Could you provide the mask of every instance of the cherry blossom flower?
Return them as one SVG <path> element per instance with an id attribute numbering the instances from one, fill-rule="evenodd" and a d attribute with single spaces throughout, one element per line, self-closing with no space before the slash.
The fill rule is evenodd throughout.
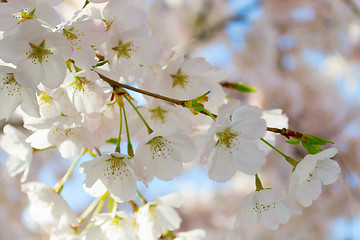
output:
<path id="1" fill-rule="evenodd" d="M 23 172 L 21 180 L 23 183 L 27 178 L 29 171 L 29 169 L 33 155 L 33 150 L 29 143 L 25 142 L 26 135 L 18 130 L 14 127 L 8 124 L 9 125 L 5 125 L 3 129 L 4 135 L 0 136 L 0 146 L 9 156 L 6 164 L 8 169 L 9 175 L 13 177 Z"/>
<path id="2" fill-rule="evenodd" d="M 222 104 L 225 97 L 225 94 L 222 88 L 218 83 L 227 77 L 227 73 L 224 71 L 217 71 L 213 69 L 208 62 L 206 62 L 204 58 L 193 58 L 185 59 L 183 55 L 171 58 L 166 67 L 162 72 L 159 80 L 157 84 L 152 84 L 151 89 L 164 95 L 187 100 L 200 96 L 206 92 L 210 91 L 208 102 L 205 104 L 206 108 L 212 111 L 216 111 L 218 107 Z"/>
<path id="3" fill-rule="evenodd" d="M 58 116 L 51 119 L 41 120 L 34 120 L 35 122 L 31 123 L 29 122 L 25 127 L 36 131 L 25 140 L 30 143 L 33 148 L 40 149 L 49 148 L 47 147 L 56 146 L 60 153 L 63 158 L 70 158 L 80 154 L 83 148 L 92 148 L 93 142 L 91 136 L 89 132 L 82 124 L 79 119 L 62 116 Z"/>
<path id="4" fill-rule="evenodd" d="M 60 195 L 56 193 L 49 187 L 39 182 L 30 182 L 22 185 L 22 191 L 27 193 L 30 202 L 29 207 L 29 212 L 31 217 L 44 228 L 50 231 L 56 231 L 63 228 L 70 227 L 75 227 L 79 224 L 75 214 L 71 209 L 67 203 Z"/>
<path id="5" fill-rule="evenodd" d="M 174 208 L 178 208 L 182 203 L 182 198 L 180 194 L 176 193 L 175 194 L 171 194 L 161 197 L 150 202 L 139 208 L 138 214 L 136 219 L 138 228 L 138 235 L 140 239 L 157 240 L 161 235 L 167 231 L 174 231 L 180 227 L 181 219 L 177 213 Z"/>
<path id="6" fill-rule="evenodd" d="M 205 149 L 205 156 L 210 162 L 209 177 L 214 180 L 221 182 L 224 182 L 230 179 L 236 171 L 236 169 L 250 175 L 257 173 L 265 162 L 265 152 L 259 148 L 259 139 L 265 135 L 266 129 L 266 125 L 264 119 L 261 118 L 261 111 L 255 107 L 247 106 L 241 106 L 232 112 L 232 111 L 219 115 L 213 127 L 209 130 L 208 139 Z"/>
<path id="7" fill-rule="evenodd" d="M 75 74 L 71 73 L 68 73 L 62 86 L 67 91 L 69 98 L 73 104 L 72 104 L 78 111 L 87 115 L 92 115 L 97 114 L 102 111 L 105 106 L 105 102 L 106 96 L 102 88 L 104 86 L 104 82 L 100 82 L 98 76 L 95 72 L 91 71 L 80 71 Z"/>
<path id="8" fill-rule="evenodd" d="M 40 114 L 42 118 L 51 118 L 63 115 L 74 117 L 78 115 L 78 112 L 73 105 L 70 100 L 67 93 L 64 88 L 60 87 L 55 89 L 51 89 L 44 87 L 41 85 L 39 86 L 40 92 L 38 96 L 38 102 L 39 106 Z"/>
<path id="9" fill-rule="evenodd" d="M 102 12 L 104 21 L 107 26 L 108 31 L 114 22 L 121 25 L 123 31 L 126 31 L 134 29 L 146 24 L 146 12 L 142 9 L 138 7 L 131 7 L 129 3 L 133 1 L 121 0 L 123 1 L 110 1 L 105 7 Z"/>
<path id="10" fill-rule="evenodd" d="M 34 0 L 31 1 L 27 0 L 12 0 L 5 3 L 1 2 L 0 5 L 0 30 L 2 31 L 9 30 L 26 21 L 31 19 L 35 19 L 38 21 L 51 27 L 54 27 L 60 23 L 60 17 L 56 10 L 52 6 L 59 4 L 54 1 Z"/>
<path id="11" fill-rule="evenodd" d="M 98 47 L 103 43 L 104 43 L 107 37 L 106 28 L 105 24 L 102 20 L 89 18 L 88 16 L 84 15 L 80 17 L 76 16 L 60 30 L 64 36 L 71 44 L 73 48 L 73 54 L 70 59 L 74 60 L 76 65 L 82 69 L 89 69 L 97 63 L 95 57 L 96 53 L 93 46 Z"/>
<path id="12" fill-rule="evenodd" d="M 303 207 L 307 207 L 311 206 L 313 200 L 315 200 L 320 196 L 321 190 L 321 183 L 325 185 L 334 183 L 337 179 L 341 171 L 339 166 L 337 162 L 331 159 L 334 155 L 335 156 L 338 150 L 335 148 L 330 148 L 313 155 L 309 154 L 304 157 L 297 165 L 294 171 L 292 172 L 290 181 L 288 197 L 288 201 L 287 202 L 291 208 L 295 213 L 300 214 L 301 210 L 296 203 L 296 199 Z"/>
<path id="13" fill-rule="evenodd" d="M 36 94 L 37 90 L 33 88 L 28 88 L 21 85 L 17 82 L 14 76 L 16 69 L 4 66 L 0 66 L 0 102 L 5 103 L 5 102 L 8 104 L 0 104 L 0 119 L 4 118 L 9 119 L 19 105 L 20 105 L 22 110 L 27 114 L 34 117 L 39 117 L 39 108 L 38 104 L 36 100 Z"/>
<path id="14" fill-rule="evenodd" d="M 111 61 L 111 70 L 117 73 L 127 81 L 132 83 L 142 78 L 144 72 L 143 68 L 149 67 L 149 66 L 158 62 L 162 56 L 162 46 L 159 40 L 158 40 L 149 34 L 149 30 L 145 25 L 132 30 L 124 31 L 124 30 L 120 22 L 116 21 L 111 26 L 109 33 L 109 38 L 106 44 L 106 57 Z"/>
<path id="15" fill-rule="evenodd" d="M 109 191 L 109 192 L 116 202 L 122 202 L 132 200 L 136 197 L 136 192 L 137 188 L 136 181 L 136 177 L 133 172 L 133 159 L 128 156 L 115 152 L 110 153 L 105 153 L 100 157 L 95 158 L 92 160 L 81 164 L 80 168 L 80 172 L 86 174 L 86 178 L 83 186 L 85 191 L 94 197 L 98 197 Z"/>
<path id="16" fill-rule="evenodd" d="M 107 240 L 120 240 L 124 239 L 129 240 L 138 240 L 134 225 L 134 219 L 125 212 L 121 211 L 118 212 L 108 213 L 104 213 L 100 214 L 93 219 L 94 223 L 93 227 L 84 235 L 83 240 L 96 240 L 100 239 Z"/>
<path id="17" fill-rule="evenodd" d="M 15 64 L 17 67 L 14 77 L 18 83 L 24 86 L 35 88 L 40 82 L 45 86 L 51 88 L 58 87 L 64 80 L 66 69 L 65 61 L 71 56 L 72 50 L 70 45 L 63 36 L 58 33 L 52 32 L 43 26 L 36 20 L 28 20 L 20 25 L 15 34 L 3 38 L 0 42 L 0 57 L 3 61 Z"/>
<path id="18" fill-rule="evenodd" d="M 238 207 L 237 217 L 234 226 L 238 228 L 243 227 L 247 227 L 253 224 L 257 221 L 262 225 L 270 229 L 276 229 L 279 227 L 279 223 L 285 224 L 289 219 L 290 215 L 290 211 L 285 204 L 284 201 L 286 197 L 283 193 L 278 190 L 274 189 L 262 189 L 262 190 L 253 192 L 248 195 L 241 200 L 237 207 Z"/>
<path id="19" fill-rule="evenodd" d="M 197 151 L 193 142 L 186 134 L 174 127 L 171 127 L 166 129 L 154 132 L 142 140 L 137 147 L 135 155 L 136 157 L 136 173 L 143 181 L 146 184 L 152 180 L 153 176 L 166 181 L 170 180 L 176 176 L 181 174 L 183 163 L 193 161 L 196 156 Z"/>

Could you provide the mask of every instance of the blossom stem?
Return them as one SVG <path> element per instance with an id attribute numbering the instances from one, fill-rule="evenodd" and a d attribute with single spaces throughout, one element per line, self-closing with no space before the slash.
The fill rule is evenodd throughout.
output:
<path id="1" fill-rule="evenodd" d="M 203 111 L 215 121 L 216 121 L 216 119 L 214 115 L 215 114 L 210 113 L 209 111 L 204 108 L 202 111 Z"/>
<path id="2" fill-rule="evenodd" d="M 261 181 L 258 175 L 259 174 L 255 174 L 255 179 L 256 191 L 260 191 L 260 190 L 264 189 L 262 185 Z"/>
<path id="3" fill-rule="evenodd" d="M 95 208 L 98 204 L 100 202 L 101 198 L 99 197 L 100 198 L 96 198 L 89 206 L 81 215 L 78 219 L 79 223 L 80 226 L 83 222 Z"/>
<path id="4" fill-rule="evenodd" d="M 86 148 L 75 160 L 69 168 L 68 170 L 61 180 L 55 185 L 54 190 L 56 193 L 60 194 L 63 187 L 63 186 L 68 179 L 71 175 L 76 165 L 80 159 L 87 151 Z"/>
<path id="5" fill-rule="evenodd" d="M 86 0 L 82 8 L 83 10 L 90 2 L 88 0 Z"/>
<path id="6" fill-rule="evenodd" d="M 147 202 L 140 192 L 137 190 L 137 193 L 141 200 L 143 204 L 146 204 Z"/>
<path id="7" fill-rule="evenodd" d="M 106 193 L 102 195 L 99 199 L 99 201 L 93 214 L 91 218 L 93 218 L 98 215 L 101 211 L 105 202 L 105 200 L 108 194 L 108 192 L 106 192 Z M 92 220 L 85 228 L 83 231 L 83 233 L 89 231 L 92 227 L 94 223 Z"/>
<path id="8" fill-rule="evenodd" d="M 282 152 L 267 141 L 263 138 L 260 138 L 262 141 L 278 153 L 283 157 L 284 157 L 285 160 L 295 167 L 298 163 L 297 161 L 289 156 L 286 155 Z"/>
<path id="9" fill-rule="evenodd" d="M 119 105 L 120 115 L 120 123 L 119 134 L 117 144 L 115 149 L 115 153 L 116 152 L 120 153 L 120 144 L 121 140 L 122 126 L 122 121 L 123 123 L 122 116 L 122 106 L 121 108 L 120 104 L 117 105 Z"/>
<path id="10" fill-rule="evenodd" d="M 114 202 L 115 202 L 113 198 L 111 197 L 109 197 L 108 202 L 108 212 L 112 212 L 114 206 Z"/>
<path id="11" fill-rule="evenodd" d="M 128 99 L 124 94 L 124 98 L 127 100 L 137 113 L 143 122 L 147 129 L 149 134 L 151 134 L 153 131 L 149 125 L 148 125 L 146 121 L 138 110 L 136 106 L 132 103 L 130 99 Z"/>
<path id="12" fill-rule="evenodd" d="M 108 212 L 116 212 L 118 208 L 118 205 L 116 201 L 110 196 L 109 198 L 108 207 Z"/>
<path id="13" fill-rule="evenodd" d="M 127 119 L 126 114 L 125 107 L 122 107 L 122 109 L 124 114 L 124 118 L 126 130 L 128 143 L 127 147 L 128 153 L 129 156 L 134 157 L 134 153 L 130 138 L 130 131 L 129 131 Z"/>

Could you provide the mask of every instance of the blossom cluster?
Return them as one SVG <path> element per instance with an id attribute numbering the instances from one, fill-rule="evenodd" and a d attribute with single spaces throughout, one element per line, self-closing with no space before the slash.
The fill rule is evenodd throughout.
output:
<path id="1" fill-rule="evenodd" d="M 89 213 L 95 209 L 89 224 L 84 228 L 82 224 L 86 216 L 78 218 L 59 194 L 69 175 L 67 175 L 52 189 L 39 182 L 23 183 L 22 188 L 29 198 L 29 211 L 34 220 L 51 233 L 51 239 L 157 239 L 162 236 L 174 239 L 204 239 L 205 234 L 201 229 L 185 233 L 172 233 L 180 228 L 181 219 L 173 207 L 180 207 L 181 201 L 177 194 L 146 202 L 137 191 L 137 182 L 141 181 L 147 186 L 155 177 L 166 182 L 180 175 L 189 162 L 199 162 L 207 169 L 209 178 L 218 182 L 225 182 L 231 179 L 236 172 L 255 176 L 257 189 L 239 202 L 235 227 L 245 227 L 257 221 L 267 228 L 275 229 L 289 220 L 290 212 L 301 213 L 300 205 L 308 208 L 321 194 L 321 184 L 327 185 L 336 181 L 340 172 L 340 166 L 332 159 L 338 151 L 334 148 L 310 153 L 299 161 L 285 159 L 294 166 L 287 196 L 279 190 L 263 188 L 258 175 L 275 140 L 273 133 L 267 132 L 269 127 L 287 129 L 287 116 L 279 109 L 266 111 L 228 99 L 221 83 L 227 79 L 226 71 L 213 69 L 204 58 L 191 58 L 172 49 L 164 48 L 161 40 L 154 37 L 147 23 L 147 1 L 136 0 L 86 1 L 84 8 L 76 12 L 72 18 L 63 22 L 55 9 L 62 1 L 22 0 L 10 0 L 0 3 L 1 29 L 3 37 L 0 41 L 0 100 L 4 104 L 0 105 L 0 118 L 10 119 L 15 113 L 22 117 L 25 128 L 32 132 L 27 135 L 9 124 L 5 126 L 0 141 L 0 147 L 10 155 L 7 163 L 10 177 L 23 173 L 21 181 L 26 182 L 34 152 L 56 147 L 64 160 L 90 153 L 94 159 L 80 164 L 79 171 L 86 175 L 83 187 L 85 192 L 96 199 L 93 205 L 89 205 Z M 129 93 L 128 89 L 144 94 L 147 102 L 139 108 Z M 127 202 L 134 206 L 134 215 L 117 209 L 117 204 Z M 115 206 L 107 213 L 99 213 L 106 197 Z M 103 147 L 110 143 L 116 144 L 115 152 L 102 152 Z M 311 145 L 304 134 L 300 140 L 296 134 L 294 140 L 302 141 L 305 147 Z M 120 142 L 127 143 L 127 152 L 120 148 Z M 137 194 L 143 201 L 143 205 L 136 204 Z M 134 152 L 133 146 L 134 140 L 138 143 Z"/>

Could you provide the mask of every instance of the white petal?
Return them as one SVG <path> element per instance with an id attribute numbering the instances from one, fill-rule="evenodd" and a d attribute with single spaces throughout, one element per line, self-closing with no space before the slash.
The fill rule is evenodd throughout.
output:
<path id="1" fill-rule="evenodd" d="M 255 194 L 256 196 L 256 192 L 252 192 L 252 193 L 248 195 L 241 200 L 239 204 L 239 209 L 237 213 L 237 217 L 235 221 L 234 226 L 237 228 L 245 228 L 255 223 L 257 219 L 257 215 L 253 209 L 253 198 Z"/>
<path id="2" fill-rule="evenodd" d="M 14 74 L 16 80 L 22 85 L 26 87 L 33 88 L 35 88 L 40 82 L 44 80 L 45 75 L 44 70 L 42 66 L 38 61 L 31 58 L 29 60 L 28 58 L 22 60 L 18 62 L 17 69 L 17 70 Z"/>
<path id="3" fill-rule="evenodd" d="M 340 169 L 339 165 L 336 161 L 332 160 L 328 159 L 330 160 L 318 161 L 318 162 L 315 169 L 316 173 L 316 176 L 314 176 L 318 179 L 325 185 L 331 184 L 335 182 L 338 178 L 341 170 Z"/>
<path id="4" fill-rule="evenodd" d="M 23 100 L 21 104 L 21 109 L 27 114 L 32 117 L 36 117 L 36 118 L 40 117 L 39 110 L 39 106 L 36 97 L 36 89 L 23 87 L 22 90 L 22 94 Z"/>
<path id="5" fill-rule="evenodd" d="M 113 181 L 114 180 L 110 180 L 107 184 L 108 189 L 111 194 L 112 197 L 118 202 L 124 202 L 129 201 L 135 199 L 136 195 L 137 188 L 136 181 L 129 176 L 123 176 L 124 180 L 117 179 Z"/>
<path id="6" fill-rule="evenodd" d="M 233 155 L 233 162 L 235 166 L 238 170 L 250 175 L 252 175 L 258 173 L 263 165 L 264 165 L 266 161 L 265 157 L 265 153 L 259 149 L 256 141 L 251 140 L 241 139 L 236 147 L 232 147 Z"/>
<path id="7" fill-rule="evenodd" d="M 296 177 L 298 182 L 301 183 L 305 182 L 314 169 L 316 165 L 317 161 L 315 158 L 312 157 L 315 155 L 311 155 L 309 154 L 305 156 L 305 158 L 298 163 L 294 171 L 294 177 Z"/>
<path id="8" fill-rule="evenodd" d="M 183 198 L 181 194 L 179 193 L 173 193 L 161 197 L 155 200 L 154 201 L 154 202 L 159 203 L 163 205 L 179 208 L 182 204 L 183 202 Z"/>
<path id="9" fill-rule="evenodd" d="M 138 48 L 132 53 L 132 57 L 131 59 L 135 62 L 133 63 L 144 65 L 150 65 L 154 64 L 160 60 L 162 56 L 162 45 L 160 41 L 155 38 L 151 36 L 147 36 L 149 37 L 140 38 L 133 41 L 133 44 Z"/>
<path id="10" fill-rule="evenodd" d="M 71 140 L 66 140 L 64 141 L 58 145 L 58 148 L 60 153 L 63 158 L 68 159 L 76 156 L 76 155 L 80 154 L 82 149 L 82 145 L 79 144 L 74 142 Z"/>
<path id="11" fill-rule="evenodd" d="M 63 83 L 66 73 L 66 66 L 65 61 L 62 57 L 55 55 L 48 55 L 47 59 L 43 62 L 44 80 L 42 81 L 43 85 L 50 88 L 54 88 L 58 87 L 61 83 Z"/>
<path id="12" fill-rule="evenodd" d="M 232 115 L 232 119 L 231 128 L 232 130 L 236 130 L 241 136 L 247 138 L 256 139 L 260 138 L 264 136 L 266 132 L 266 124 L 265 120 L 261 118 L 261 112 L 258 108 L 249 106 L 242 106 L 238 108 L 237 108 Z"/>
<path id="13" fill-rule="evenodd" d="M 231 160 L 231 156 L 229 152 L 224 150 L 222 147 L 217 147 L 214 154 L 212 158 L 212 164 L 208 174 L 210 179 L 212 179 L 219 182 L 225 182 L 230 179 L 234 174 L 236 170 Z"/>
<path id="14" fill-rule="evenodd" d="M 321 185 L 320 181 L 316 180 L 313 179 L 311 182 L 305 182 L 300 185 L 295 194 L 297 199 L 302 206 L 307 207 L 311 206 L 312 202 L 312 200 L 316 200 L 319 196 L 321 192 Z"/>
<path id="15" fill-rule="evenodd" d="M 179 228 L 180 226 L 181 221 L 182 221 L 178 214 L 173 208 L 161 205 L 160 205 L 156 207 L 156 212 L 158 216 L 159 219 L 157 221 L 159 222 L 157 223 L 164 231 L 165 229 L 168 230 L 173 231 Z"/>

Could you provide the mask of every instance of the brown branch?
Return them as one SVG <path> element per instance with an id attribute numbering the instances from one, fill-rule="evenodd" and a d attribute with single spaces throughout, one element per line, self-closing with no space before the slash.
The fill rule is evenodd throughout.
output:
<path id="1" fill-rule="evenodd" d="M 281 135 L 285 136 L 286 138 L 290 139 L 290 137 L 294 138 L 299 139 L 303 138 L 304 134 L 293 130 L 284 128 L 280 129 L 277 128 L 267 127 L 267 131 L 271 132 L 278 133 Z"/>
<path id="2" fill-rule="evenodd" d="M 144 90 L 137 88 L 124 84 L 117 82 L 95 71 L 99 76 L 101 79 L 108 83 L 111 87 L 116 88 L 123 88 L 131 90 L 145 95 L 153 97 L 159 99 L 178 105 L 185 107 L 185 102 L 187 102 L 187 101 L 171 98 L 154 93 Z"/>

